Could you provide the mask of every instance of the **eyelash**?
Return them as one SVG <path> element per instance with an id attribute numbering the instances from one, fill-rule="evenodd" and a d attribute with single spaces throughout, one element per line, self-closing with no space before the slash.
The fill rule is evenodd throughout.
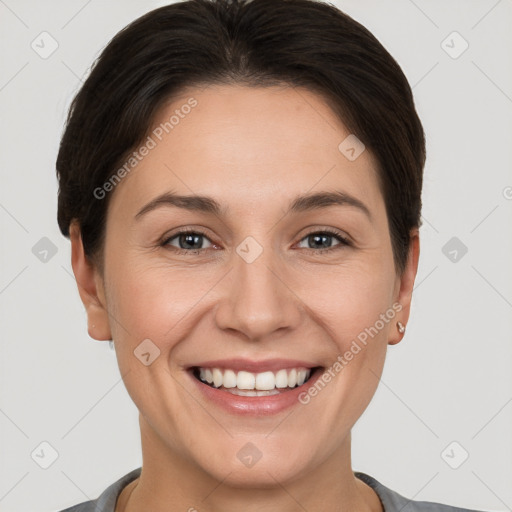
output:
<path id="1" fill-rule="evenodd" d="M 302 249 L 316 254 L 323 253 L 321 254 L 329 253 L 332 251 L 340 249 L 346 246 L 351 246 L 352 244 L 349 240 L 341 235 L 338 231 L 327 228 L 319 231 L 312 231 L 303 236 L 300 241 L 304 240 L 306 238 L 316 234 L 328 235 L 332 236 L 338 240 L 341 244 L 325 249 Z M 203 236 L 209 240 L 207 234 L 199 229 L 192 230 L 188 229 L 184 229 L 175 233 L 170 237 L 166 238 L 161 242 L 160 246 L 165 247 L 171 247 L 171 250 L 178 254 L 196 255 L 208 249 L 203 249 L 189 250 L 177 248 L 172 246 L 168 246 L 170 241 L 181 235 L 199 235 Z"/>

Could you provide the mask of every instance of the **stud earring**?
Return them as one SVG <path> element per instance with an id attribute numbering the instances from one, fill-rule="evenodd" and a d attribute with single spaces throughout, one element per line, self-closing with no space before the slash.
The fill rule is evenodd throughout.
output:
<path id="1" fill-rule="evenodd" d="M 405 332 L 405 327 L 399 320 L 397 323 L 397 327 L 400 334 L 401 332 L 401 334 Z"/>

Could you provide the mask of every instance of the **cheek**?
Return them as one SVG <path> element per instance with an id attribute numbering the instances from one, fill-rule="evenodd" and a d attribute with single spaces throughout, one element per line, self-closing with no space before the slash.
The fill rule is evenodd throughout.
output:
<path id="1" fill-rule="evenodd" d="M 188 320 L 181 322 L 188 316 L 197 316 L 209 303 L 211 308 L 216 293 L 215 286 L 226 296 L 230 293 L 220 282 L 226 273 L 226 267 L 202 264 L 195 267 L 173 266 L 169 261 L 147 262 L 148 258 L 140 257 L 117 259 L 117 265 L 111 265 L 110 280 L 111 297 L 109 307 L 119 325 L 112 327 L 118 338 L 131 339 L 130 345 L 149 337 L 166 344 L 161 347 L 164 351 L 180 334 Z M 383 258 L 371 264 L 362 258 L 337 265 L 322 265 L 290 270 L 284 269 L 281 276 L 291 289 L 299 299 L 298 307 L 304 307 L 332 332 L 332 339 L 346 341 L 374 323 L 390 306 L 390 298 L 393 285 L 388 268 L 383 269 Z"/>
<path id="2" fill-rule="evenodd" d="M 169 330 L 190 312 L 212 285 L 208 286 L 208 279 L 201 270 L 181 270 L 167 266 L 165 262 L 157 265 L 127 260 L 117 266 L 112 281 L 113 294 L 112 299 L 127 331 L 120 332 L 121 336 L 136 337 L 152 335 L 158 337 Z"/>
<path id="3" fill-rule="evenodd" d="M 355 336 L 362 330 L 371 326 L 391 307 L 391 300 L 394 283 L 392 273 L 386 268 L 382 268 L 382 263 L 377 263 L 373 266 L 361 263 L 348 266 L 341 265 L 333 268 L 329 273 L 318 274 L 308 281 L 304 281 L 301 296 L 307 297 L 308 305 L 318 316 L 325 325 L 333 329 L 332 338 L 347 341 L 350 337 Z"/>
<path id="4" fill-rule="evenodd" d="M 181 355 L 194 335 L 209 330 L 215 305 L 221 300 L 227 300 L 232 290 L 222 278 L 228 270 L 228 266 L 184 268 L 172 267 L 168 261 L 148 264 L 149 258 L 125 258 L 111 264 L 110 300 L 120 324 L 115 326 L 116 353 L 127 391 L 144 417 L 176 451 L 184 450 L 179 440 L 189 438 L 192 432 L 200 440 L 202 434 L 186 419 L 203 417 L 207 425 L 210 420 L 196 402 L 189 400 L 173 377 L 176 362 L 186 358 Z M 389 301 L 392 287 L 389 272 L 382 260 L 373 261 L 368 257 L 336 265 L 321 265 L 298 269 L 283 269 L 280 275 L 291 291 L 277 284 L 275 293 L 283 293 L 283 299 L 296 300 L 294 293 L 300 298 L 296 306 L 306 308 L 302 326 L 325 341 L 318 349 L 332 358 L 334 377 L 301 411 L 307 419 L 310 410 L 320 407 L 323 412 L 322 426 L 318 426 L 313 442 L 299 421 L 290 423 L 288 434 L 275 445 L 284 453 L 295 449 L 297 439 L 304 439 L 304 446 L 312 447 L 301 455 L 320 459 L 334 449 L 366 408 L 374 393 L 382 370 L 386 349 L 385 336 L 388 325 L 375 336 L 366 333 L 390 306 Z M 149 366 L 144 366 L 133 354 L 134 349 L 146 338 L 154 339 L 162 354 Z M 209 448 L 212 460 L 218 455 L 208 442 L 195 457 L 201 459 Z M 342 369 L 333 366 L 338 356 L 342 357 Z M 320 450 L 318 446 L 323 438 L 331 440 Z M 237 286 L 237 279 L 230 275 L 231 286 Z M 337 435 L 331 435 L 335 424 Z M 346 353 L 352 353 L 349 361 Z M 361 342 L 366 334 L 366 343 Z"/>
<path id="5" fill-rule="evenodd" d="M 340 433 L 352 428 L 354 418 L 359 418 L 370 402 L 377 388 L 386 357 L 388 334 L 393 325 L 395 312 L 390 302 L 392 281 L 389 277 L 381 278 L 379 273 L 370 273 L 369 267 L 352 270 L 344 275 L 337 274 L 330 279 L 328 293 L 309 293 L 310 308 L 317 313 L 316 323 L 330 334 L 331 351 L 332 357 L 324 390 L 318 393 L 318 399 L 323 402 L 326 425 L 337 425 Z"/>
<path id="6" fill-rule="evenodd" d="M 308 305 L 317 315 L 315 320 L 330 336 L 332 359 L 330 369 L 333 376 L 328 385 L 329 402 L 334 404 L 343 403 L 345 408 L 350 409 L 356 416 L 348 415 L 333 408 L 333 421 L 344 421 L 349 417 L 355 417 L 364 411 L 375 391 L 384 363 L 387 350 L 388 334 L 393 325 L 395 313 L 391 301 L 393 285 L 393 276 L 388 269 L 384 269 L 382 261 L 374 266 L 366 265 L 353 265 L 348 268 L 339 267 L 329 278 L 316 283 L 324 286 L 311 289 L 308 295 Z"/>

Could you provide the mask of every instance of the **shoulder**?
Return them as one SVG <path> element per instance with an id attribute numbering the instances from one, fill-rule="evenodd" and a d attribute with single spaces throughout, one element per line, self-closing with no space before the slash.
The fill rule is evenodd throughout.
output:
<path id="1" fill-rule="evenodd" d="M 371 487 L 378 495 L 382 503 L 385 512 L 485 512 L 472 509 L 461 508 L 444 504 L 433 502 L 411 500 L 388 488 L 371 476 L 361 472 L 354 472 L 355 476 Z"/>
<path id="2" fill-rule="evenodd" d="M 141 469 L 140 467 L 123 476 L 104 490 L 99 497 L 93 500 L 86 501 L 60 511 L 58 512 L 114 512 L 117 499 L 123 488 L 131 482 L 140 476 Z"/>

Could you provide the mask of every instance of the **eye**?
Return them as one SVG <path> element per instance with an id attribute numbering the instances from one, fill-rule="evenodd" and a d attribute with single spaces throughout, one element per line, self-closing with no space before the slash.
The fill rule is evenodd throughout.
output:
<path id="1" fill-rule="evenodd" d="M 306 235 L 302 240 L 307 240 L 307 243 L 318 244 L 321 246 L 312 248 L 306 247 L 306 249 L 315 253 L 325 253 L 351 245 L 350 241 L 340 233 L 337 231 L 329 229 L 325 229 L 321 231 L 313 231 Z M 325 245 L 329 243 L 327 242 L 333 238 L 338 240 L 340 243 L 336 245 L 325 248 Z"/>
<path id="2" fill-rule="evenodd" d="M 199 254 L 204 248 L 198 246 L 202 246 L 201 240 L 204 238 L 208 239 L 204 232 L 196 230 L 183 230 L 164 240 L 161 245 L 166 247 L 170 246 L 173 247 L 176 252 L 180 254 Z M 169 242 L 177 238 L 178 248 Z"/>
<path id="3" fill-rule="evenodd" d="M 194 230 L 186 229 L 176 233 L 162 241 L 161 247 L 170 247 L 175 252 L 179 254 L 198 254 L 209 248 L 201 247 L 203 239 L 207 239 L 211 246 L 210 248 L 214 246 L 205 233 L 199 230 Z M 320 231 L 313 231 L 309 233 L 301 239 L 300 244 L 304 239 L 309 243 L 321 245 L 319 247 L 306 247 L 305 250 L 315 253 L 325 253 L 351 245 L 351 242 L 339 232 L 331 229 L 324 229 Z M 325 247 L 333 238 L 339 242 L 336 246 Z M 178 247 L 171 242 L 176 240 Z"/>

